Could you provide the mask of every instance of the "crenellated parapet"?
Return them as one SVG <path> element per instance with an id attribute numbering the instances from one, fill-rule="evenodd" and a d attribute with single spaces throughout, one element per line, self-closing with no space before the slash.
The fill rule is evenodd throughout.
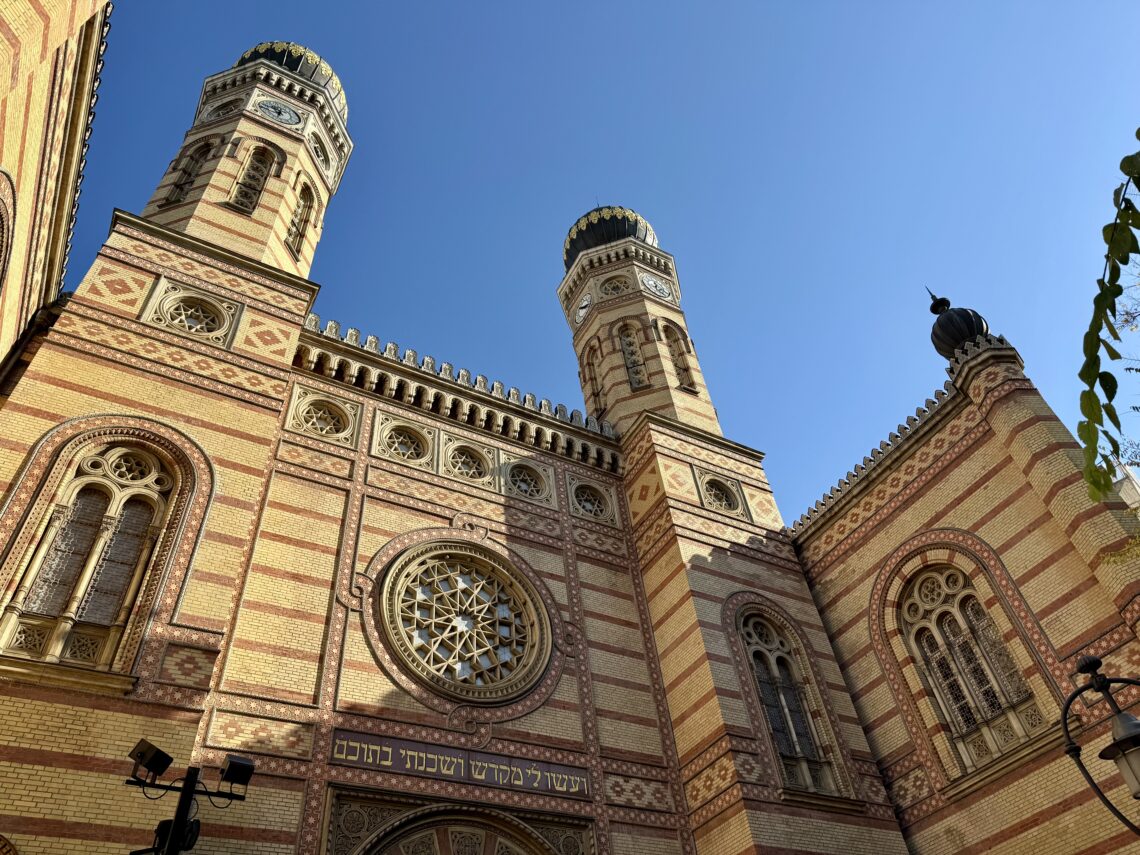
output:
<path id="1" fill-rule="evenodd" d="M 611 424 L 595 418 L 512 387 L 429 356 L 420 356 L 414 349 L 401 350 L 393 341 L 381 345 L 379 339 L 349 326 L 342 335 L 340 324 L 332 320 L 322 323 L 316 314 L 309 314 L 292 364 L 299 368 L 505 438 L 613 472 L 621 471 L 621 458 Z"/>

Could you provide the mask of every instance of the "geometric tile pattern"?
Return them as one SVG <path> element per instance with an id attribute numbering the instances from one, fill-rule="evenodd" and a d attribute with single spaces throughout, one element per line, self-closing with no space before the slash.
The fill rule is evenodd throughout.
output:
<path id="1" fill-rule="evenodd" d="M 159 679 L 167 683 L 194 688 L 205 689 L 209 687 L 217 652 L 171 644 L 167 646 L 163 657 Z"/>
<path id="2" fill-rule="evenodd" d="M 668 782 L 608 774 L 605 778 L 605 791 L 608 800 L 620 804 L 644 809 L 663 810 L 674 810 L 673 799 Z"/>
<path id="3" fill-rule="evenodd" d="M 313 738 L 312 726 L 304 723 L 265 719 L 222 710 L 215 710 L 209 729 L 208 742 L 211 746 L 252 752 L 269 753 L 298 758 L 308 758 L 311 754 Z"/>

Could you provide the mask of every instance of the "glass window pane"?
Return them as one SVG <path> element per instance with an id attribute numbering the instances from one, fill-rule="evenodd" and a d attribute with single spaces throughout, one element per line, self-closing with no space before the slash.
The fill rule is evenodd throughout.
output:
<path id="1" fill-rule="evenodd" d="M 109 499 L 102 491 L 86 486 L 78 492 L 57 533 L 26 600 L 26 610 L 39 614 L 57 616 L 62 612 L 73 591 L 98 534 L 100 526 L 109 504 Z"/>

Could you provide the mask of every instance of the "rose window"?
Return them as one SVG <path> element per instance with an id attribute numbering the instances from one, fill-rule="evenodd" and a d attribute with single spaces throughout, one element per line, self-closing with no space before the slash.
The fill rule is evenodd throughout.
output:
<path id="1" fill-rule="evenodd" d="M 735 495 L 731 488 L 717 480 L 709 479 L 704 486 L 705 497 L 707 506 L 715 510 L 727 512 L 732 512 L 736 510 L 738 505 Z"/>
<path id="2" fill-rule="evenodd" d="M 399 427 L 395 427 L 388 431 L 384 438 L 384 445 L 392 456 L 409 461 L 420 461 L 426 456 L 426 444 L 422 437 L 410 429 Z"/>
<path id="3" fill-rule="evenodd" d="M 110 462 L 111 473 L 120 480 L 130 482 L 142 481 L 151 475 L 153 469 L 149 461 L 139 455 L 128 452 L 118 456 Z"/>
<path id="4" fill-rule="evenodd" d="M 522 496 L 530 498 L 538 498 L 545 492 L 544 483 L 540 474 L 531 467 L 524 465 L 516 465 L 509 470 L 508 480 L 513 491 Z"/>
<path id="5" fill-rule="evenodd" d="M 332 436 L 343 434 L 348 428 L 348 421 L 345 415 L 336 408 L 323 402 L 310 402 L 302 406 L 298 415 L 303 430 L 325 436 Z"/>
<path id="6" fill-rule="evenodd" d="M 604 495 L 596 488 L 588 484 L 580 484 L 575 487 L 573 494 L 574 500 L 577 506 L 583 513 L 596 518 L 605 518 L 609 514 L 608 504 Z"/>
<path id="7" fill-rule="evenodd" d="M 166 310 L 167 319 L 170 325 L 184 330 L 195 335 L 208 335 L 218 331 L 224 326 L 224 321 L 221 315 L 211 306 L 204 301 L 192 299 L 182 299 L 171 304 Z"/>
<path id="8" fill-rule="evenodd" d="M 450 467 L 453 472 L 464 477 L 476 480 L 485 478 L 487 473 L 487 467 L 481 456 L 473 450 L 463 446 L 459 446 L 452 449 L 448 458 Z"/>
<path id="9" fill-rule="evenodd" d="M 450 695 L 469 700 L 500 700 L 528 689 L 539 677 L 549 654 L 549 628 L 540 601 L 528 582 L 496 556 L 486 555 L 466 545 L 435 545 L 420 549 L 398 563 L 387 575 L 379 604 L 386 636 L 409 668 L 432 687 Z"/>

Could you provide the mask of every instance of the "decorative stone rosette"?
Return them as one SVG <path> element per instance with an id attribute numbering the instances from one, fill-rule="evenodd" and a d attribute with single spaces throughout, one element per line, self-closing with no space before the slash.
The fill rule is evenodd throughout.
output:
<path id="1" fill-rule="evenodd" d="M 612 488 L 599 482 L 582 478 L 574 474 L 568 474 L 567 483 L 570 511 L 574 516 L 611 525 L 617 525 L 617 501 Z"/>
<path id="2" fill-rule="evenodd" d="M 326 441 L 349 447 L 355 445 L 361 414 L 361 405 L 298 384 L 294 389 L 285 424 L 288 430 L 307 435 Z"/>
<path id="3" fill-rule="evenodd" d="M 174 282 L 160 275 L 143 307 L 138 319 L 147 324 L 168 330 L 176 334 L 199 339 L 224 348 L 229 348 L 237 328 L 242 306 L 238 303 L 223 299 L 190 286 Z"/>
<path id="4" fill-rule="evenodd" d="M 717 513 L 745 520 L 750 519 L 744 493 L 739 482 L 735 479 L 694 466 L 694 473 L 702 506 Z"/>

